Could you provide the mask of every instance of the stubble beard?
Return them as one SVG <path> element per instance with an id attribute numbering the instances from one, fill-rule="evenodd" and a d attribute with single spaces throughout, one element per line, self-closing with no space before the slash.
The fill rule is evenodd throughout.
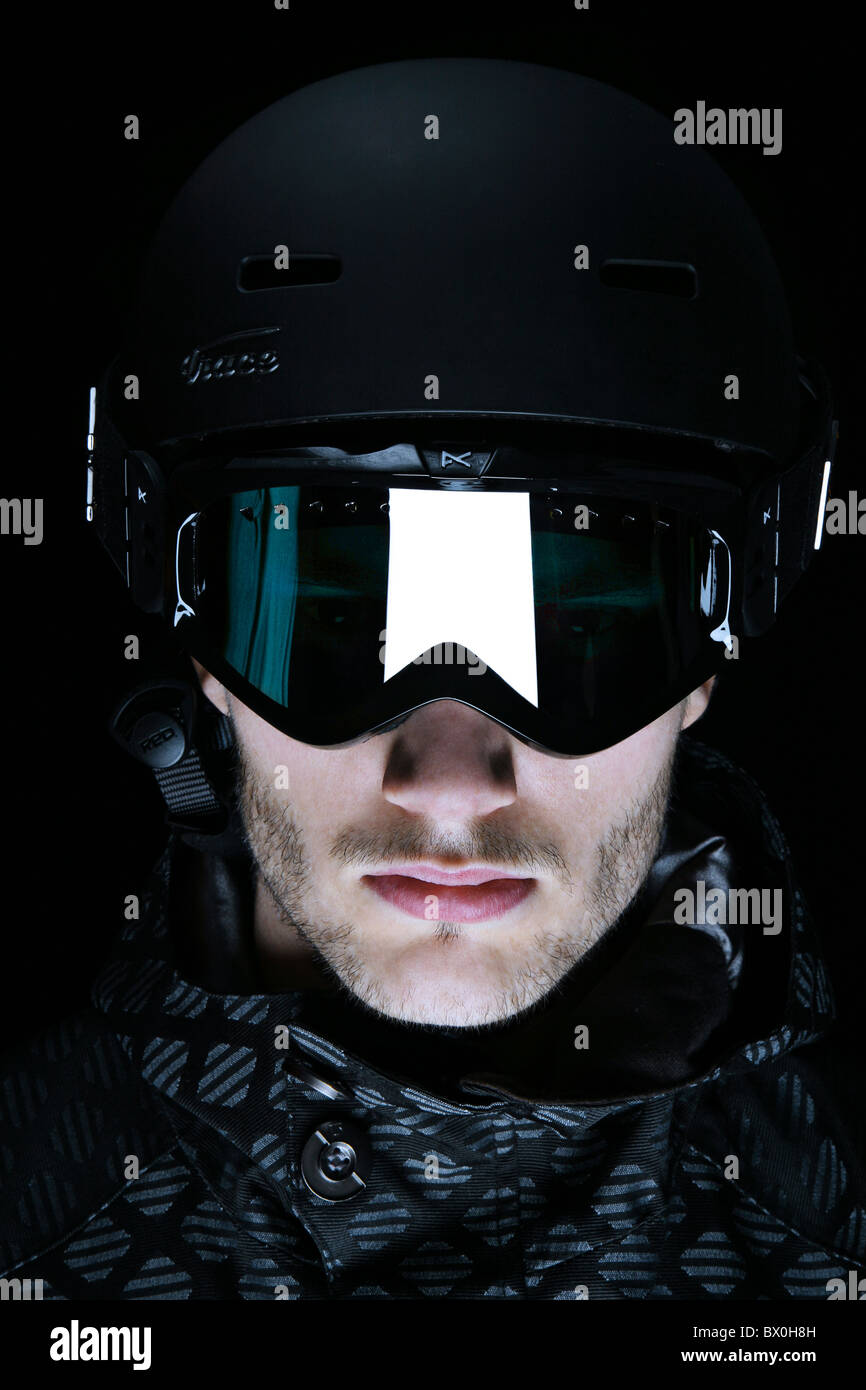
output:
<path id="1" fill-rule="evenodd" d="M 428 1005 L 420 1014 L 411 988 L 401 991 L 385 987 L 366 961 L 363 934 L 353 922 L 310 917 L 311 867 L 291 802 L 276 795 L 270 781 L 248 761 L 236 739 L 238 804 L 250 852 L 282 922 L 304 941 L 323 980 L 381 1016 L 423 1026 L 476 1028 L 503 1021 L 536 1005 L 552 991 L 561 988 L 568 973 L 621 917 L 642 887 L 658 852 L 670 793 L 673 750 L 647 795 L 632 802 L 608 829 L 596 848 L 594 873 L 573 920 L 555 930 L 534 930 L 521 958 L 499 968 L 499 978 L 483 1000 L 437 999 L 434 1018 Z M 567 865 L 554 845 L 530 844 L 481 822 L 459 843 L 409 827 L 378 835 L 346 828 L 335 837 L 328 856 L 339 863 L 380 865 L 394 860 L 409 862 L 456 856 L 516 868 L 542 868 L 556 876 L 569 896 L 578 896 Z M 467 924 L 443 920 L 430 925 L 431 937 L 443 951 L 452 951 L 465 932 L 473 931 Z"/>

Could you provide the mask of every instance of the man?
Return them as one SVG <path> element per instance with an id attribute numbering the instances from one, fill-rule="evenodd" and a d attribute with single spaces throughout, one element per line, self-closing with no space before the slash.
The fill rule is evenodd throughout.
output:
<path id="1" fill-rule="evenodd" d="M 121 704 L 113 731 L 158 776 L 173 833 L 145 894 L 129 896 L 123 933 L 93 988 L 93 1007 L 10 1061 L 6 1094 L 14 1163 L 4 1221 L 4 1277 L 38 1280 L 51 1298 L 209 1298 L 828 1299 L 863 1259 L 857 1160 L 822 1051 L 833 1014 L 827 982 L 780 828 L 750 778 L 688 735 L 740 637 L 763 633 L 811 556 L 822 521 L 836 427 L 821 370 L 795 357 L 782 287 L 763 237 L 736 191 L 705 154 L 676 144 L 670 123 L 621 93 L 570 73 L 520 63 L 451 59 L 384 64 L 315 83 L 263 112 L 225 141 L 185 186 L 158 233 L 129 337 L 93 398 L 87 513 L 144 611 L 162 613 L 193 660 L 204 699 L 183 682 L 151 681 Z"/>

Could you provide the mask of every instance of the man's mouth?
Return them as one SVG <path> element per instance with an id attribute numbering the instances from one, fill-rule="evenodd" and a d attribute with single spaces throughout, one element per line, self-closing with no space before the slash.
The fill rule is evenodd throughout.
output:
<path id="1" fill-rule="evenodd" d="M 443 870 L 427 864 L 402 866 L 397 870 L 364 875 L 361 881 L 387 902 L 415 918 L 433 922 L 441 920 L 470 923 L 481 922 L 502 916 L 527 898 L 535 886 L 535 879 L 510 875 L 497 868 L 473 868 L 456 871 Z"/>

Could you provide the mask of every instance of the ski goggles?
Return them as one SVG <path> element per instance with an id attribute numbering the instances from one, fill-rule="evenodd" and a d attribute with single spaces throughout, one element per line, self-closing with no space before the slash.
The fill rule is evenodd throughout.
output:
<path id="1" fill-rule="evenodd" d="M 447 487 L 427 481 L 287 482 L 282 478 L 224 481 L 215 495 L 175 521 L 175 631 L 180 642 L 242 702 L 289 737 L 318 747 L 343 747 L 394 727 L 426 704 L 450 698 L 478 710 L 534 749 L 566 757 L 594 753 L 621 741 L 659 717 L 719 669 L 720 659 L 731 646 L 732 563 L 728 543 L 705 520 L 670 506 L 589 492 L 469 483 Z"/>

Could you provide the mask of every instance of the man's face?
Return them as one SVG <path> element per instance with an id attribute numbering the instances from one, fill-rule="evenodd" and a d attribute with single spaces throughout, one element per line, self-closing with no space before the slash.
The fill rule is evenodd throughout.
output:
<path id="1" fill-rule="evenodd" d="M 196 662 L 203 690 L 232 721 L 239 754 L 241 812 L 258 871 L 254 938 L 267 983 L 272 989 L 330 983 L 334 975 L 359 1001 L 389 1018 L 430 1025 L 469 1027 L 502 1021 L 542 999 L 627 908 L 649 871 L 660 841 L 677 736 L 706 709 L 712 681 L 631 738 L 579 762 L 530 750 L 486 716 L 456 701 L 441 700 L 417 710 L 398 727 L 345 749 L 327 750 L 300 743 L 279 732 L 241 703 Z"/>

